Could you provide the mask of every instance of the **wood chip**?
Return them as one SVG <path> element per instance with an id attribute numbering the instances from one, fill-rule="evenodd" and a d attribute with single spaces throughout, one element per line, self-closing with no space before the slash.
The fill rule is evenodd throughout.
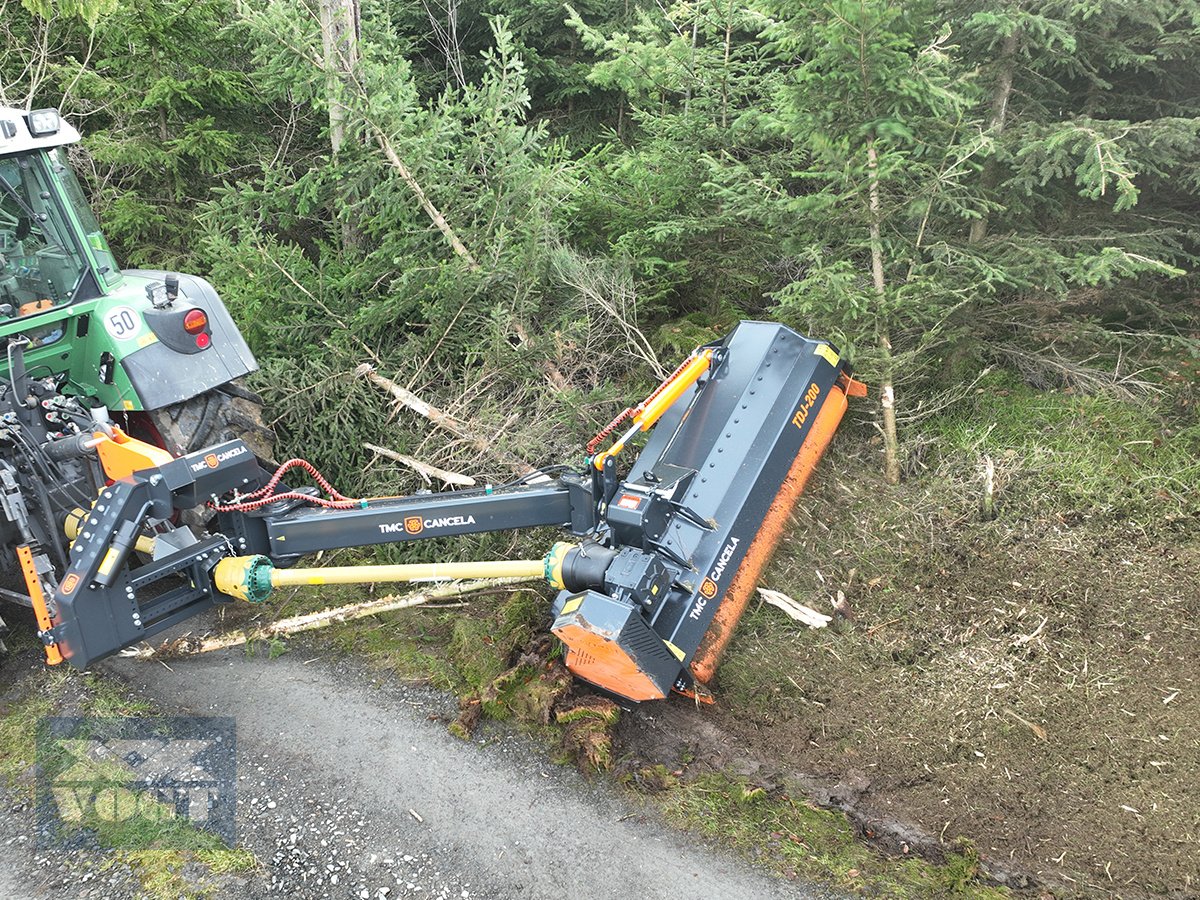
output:
<path id="1" fill-rule="evenodd" d="M 832 621 L 832 617 L 828 616 L 799 603 L 783 593 L 764 588 L 758 588 L 758 592 L 766 603 L 780 609 L 792 618 L 813 629 L 824 628 Z"/>
<path id="2" fill-rule="evenodd" d="M 1022 717 L 1013 710 L 1006 707 L 1003 712 L 1032 731 L 1036 737 L 1043 741 L 1048 741 L 1048 734 L 1045 728 Z"/>
<path id="3" fill-rule="evenodd" d="M 1048 617 L 1044 617 L 1042 621 L 1033 632 L 1027 635 L 1021 635 L 1014 639 L 1013 644 L 1014 647 L 1022 646 L 1033 641 L 1040 635 L 1048 621 Z"/>

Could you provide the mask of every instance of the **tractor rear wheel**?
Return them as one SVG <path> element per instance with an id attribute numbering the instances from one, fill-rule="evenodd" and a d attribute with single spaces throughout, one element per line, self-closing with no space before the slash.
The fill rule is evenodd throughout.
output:
<path id="1" fill-rule="evenodd" d="M 234 439 L 241 439 L 266 467 L 273 468 L 274 432 L 265 420 L 263 399 L 234 381 L 195 397 L 146 414 L 157 433 L 157 443 L 176 456 L 182 456 L 210 446 Z M 196 528 L 203 528 L 213 517 L 213 512 L 205 506 L 181 512 L 181 522 Z"/>
<path id="2" fill-rule="evenodd" d="M 272 460 L 275 435 L 265 420 L 263 400 L 260 396 L 233 381 L 191 399 L 149 412 L 149 417 L 159 434 L 166 449 L 178 457 L 224 441 L 240 438 L 262 461 Z"/>

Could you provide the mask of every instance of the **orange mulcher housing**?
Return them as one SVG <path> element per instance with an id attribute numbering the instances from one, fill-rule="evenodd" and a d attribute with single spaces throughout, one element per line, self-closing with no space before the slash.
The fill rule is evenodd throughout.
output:
<path id="1" fill-rule="evenodd" d="M 606 526 L 594 541 L 551 560 L 552 582 L 560 587 L 553 631 L 568 647 L 567 665 L 578 677 L 625 698 L 641 701 L 665 697 L 670 690 L 704 693 L 794 506 L 847 409 L 848 396 L 865 396 L 865 386 L 852 378 L 847 366 L 830 344 L 805 338 L 778 323 L 742 322 L 722 343 L 701 350 L 676 373 L 702 371 L 685 390 L 668 389 L 670 404 L 631 470 L 633 474 L 613 491 L 605 513 Z M 613 446 L 618 451 L 637 427 L 639 409 L 630 411 L 636 426 Z M 615 451 L 593 457 L 602 465 Z M 662 399 L 661 389 L 644 407 Z"/>

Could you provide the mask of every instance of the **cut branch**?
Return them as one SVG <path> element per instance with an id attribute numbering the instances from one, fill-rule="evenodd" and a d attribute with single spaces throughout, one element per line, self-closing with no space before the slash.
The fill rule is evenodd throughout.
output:
<path id="1" fill-rule="evenodd" d="M 369 443 L 364 443 L 363 447 L 375 453 L 397 462 L 412 469 L 422 476 L 427 484 L 431 483 L 431 478 L 436 478 L 447 484 L 467 487 L 476 485 L 476 481 L 469 476 L 445 470 L 389 449 Z"/>
<path id="2" fill-rule="evenodd" d="M 482 271 L 479 264 L 451 227 L 439 209 L 432 203 L 415 177 L 399 156 L 392 143 L 384 131 L 372 122 L 368 121 L 378 143 L 389 163 L 399 174 L 413 193 L 424 211 L 450 244 L 454 251 L 463 259 L 470 270 L 474 272 Z"/>
<path id="3" fill-rule="evenodd" d="M 456 582 L 422 591 L 399 595 L 394 595 L 284 619 L 259 627 L 197 640 L 185 638 L 165 643 L 156 648 L 147 646 L 123 651 L 121 655 L 141 659 L 158 659 L 217 651 L 242 645 L 252 641 L 266 641 L 284 636 L 328 627 L 340 623 L 427 604 L 433 601 L 458 597 L 521 583 L 530 579 L 512 578 L 499 578 L 464 582 Z"/>
<path id="4" fill-rule="evenodd" d="M 496 448 L 492 441 L 477 432 L 466 424 L 433 406 L 391 380 L 377 373 L 371 364 L 365 363 L 357 367 L 355 374 L 360 377 L 365 377 L 378 387 L 393 396 L 397 404 L 410 410 L 425 418 L 435 426 L 467 442 L 478 451 L 492 456 L 516 473 L 522 475 L 536 471 L 535 467 L 510 453 Z"/>
<path id="5" fill-rule="evenodd" d="M 824 628 L 832 621 L 832 617 L 828 616 L 799 603 L 787 595 L 780 592 L 760 587 L 757 591 L 766 603 L 779 609 L 795 620 L 813 629 Z"/>

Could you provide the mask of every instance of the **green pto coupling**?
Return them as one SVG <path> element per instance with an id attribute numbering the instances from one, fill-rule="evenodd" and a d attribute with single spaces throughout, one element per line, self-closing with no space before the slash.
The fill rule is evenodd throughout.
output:
<path id="1" fill-rule="evenodd" d="M 215 571 L 215 584 L 219 592 L 243 600 L 255 603 L 260 603 L 268 599 L 273 590 L 272 576 L 274 567 L 270 559 L 262 555 L 255 555 L 222 559 L 217 565 Z"/>
<path id="2" fill-rule="evenodd" d="M 569 551 L 575 549 L 577 545 L 561 541 L 554 544 L 544 558 L 544 577 L 549 586 L 557 590 L 561 590 L 565 587 L 562 576 L 562 569 L 564 561 Z"/>

